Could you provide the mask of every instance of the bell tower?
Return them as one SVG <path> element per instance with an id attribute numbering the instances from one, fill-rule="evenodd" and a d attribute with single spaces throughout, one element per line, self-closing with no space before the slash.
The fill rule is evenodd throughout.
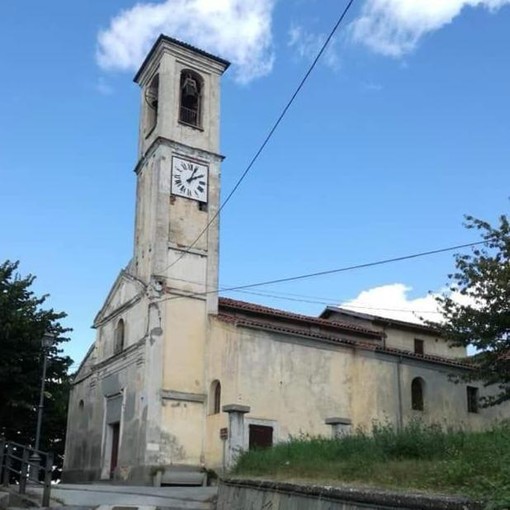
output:
<path id="1" fill-rule="evenodd" d="M 147 414 L 145 465 L 200 466 L 204 457 L 202 437 L 206 415 L 205 396 L 206 392 L 205 373 L 209 320 L 208 315 L 217 313 L 219 219 L 214 219 L 219 207 L 220 189 L 220 167 L 223 157 L 219 154 L 220 78 L 229 65 L 227 61 L 161 34 L 133 80 L 141 87 L 141 111 L 139 129 L 138 162 L 136 167 L 137 183 L 134 255 L 130 271 L 149 287 L 148 329 L 150 340 L 147 344 L 146 365 L 146 387 L 149 403 Z"/>
<path id="2" fill-rule="evenodd" d="M 217 212 L 219 204 L 219 176 L 222 157 L 219 153 L 220 77 L 229 65 L 227 61 L 161 34 L 133 80 L 141 87 L 141 105 L 137 175 L 137 194 L 134 251 L 135 274 L 146 283 L 155 277 L 171 293 L 194 296 L 218 288 L 218 221 L 214 221 L 200 238 L 196 240 Z M 217 307 L 217 295 L 207 294 L 208 312 L 215 312 Z"/>

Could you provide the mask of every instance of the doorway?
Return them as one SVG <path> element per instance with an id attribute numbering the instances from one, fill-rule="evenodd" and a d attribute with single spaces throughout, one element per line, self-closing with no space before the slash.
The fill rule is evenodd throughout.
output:
<path id="1" fill-rule="evenodd" d="M 120 435 L 120 422 L 116 422 L 109 425 L 109 431 L 111 438 L 111 446 L 110 467 L 110 471 L 109 475 L 110 479 L 113 479 L 115 470 L 118 464 L 119 443 Z"/>

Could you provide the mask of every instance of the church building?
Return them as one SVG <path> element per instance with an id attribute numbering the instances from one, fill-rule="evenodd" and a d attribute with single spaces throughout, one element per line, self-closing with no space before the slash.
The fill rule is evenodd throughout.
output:
<path id="1" fill-rule="evenodd" d="M 329 307 L 318 317 L 302 315 L 218 296 L 220 168 L 223 159 L 219 145 L 220 117 L 220 82 L 229 62 L 167 36 L 160 36 L 134 78 L 141 90 L 141 111 L 139 131 L 134 249 L 130 262 L 119 274 L 94 321 L 97 337 L 75 376 L 71 391 L 63 479 L 66 483 L 109 479 L 143 484 L 202 484 L 206 468 L 220 472 L 232 465 L 239 450 L 268 446 L 300 434 L 336 436 L 361 426 L 370 429 L 374 420 L 400 427 L 414 419 L 460 427 L 479 429 L 509 414 L 507 407 L 479 408 L 478 401 L 487 389 L 479 385 L 452 382 L 450 376 L 468 371 L 465 348 L 452 348 L 430 327 Z"/>

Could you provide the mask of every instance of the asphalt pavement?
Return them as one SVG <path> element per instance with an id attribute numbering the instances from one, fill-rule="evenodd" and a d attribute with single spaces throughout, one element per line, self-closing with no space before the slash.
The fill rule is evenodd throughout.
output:
<path id="1" fill-rule="evenodd" d="M 51 494 L 52 506 L 84 506 L 88 507 L 105 506 L 110 507 L 119 505 L 147 510 L 151 507 L 163 508 L 170 510 L 211 510 L 211 503 L 218 492 L 216 487 L 158 487 L 92 484 L 59 484 L 52 487 Z M 27 493 L 41 498 L 42 488 L 27 488 Z"/>

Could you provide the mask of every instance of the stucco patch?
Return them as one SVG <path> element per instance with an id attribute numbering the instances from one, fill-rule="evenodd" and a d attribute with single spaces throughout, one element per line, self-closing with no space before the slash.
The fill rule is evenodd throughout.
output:
<path id="1" fill-rule="evenodd" d="M 161 443 L 162 456 L 166 462 L 173 462 L 184 460 L 186 457 L 186 453 L 183 447 L 175 436 L 169 433 L 165 432 L 161 432 Z"/>

